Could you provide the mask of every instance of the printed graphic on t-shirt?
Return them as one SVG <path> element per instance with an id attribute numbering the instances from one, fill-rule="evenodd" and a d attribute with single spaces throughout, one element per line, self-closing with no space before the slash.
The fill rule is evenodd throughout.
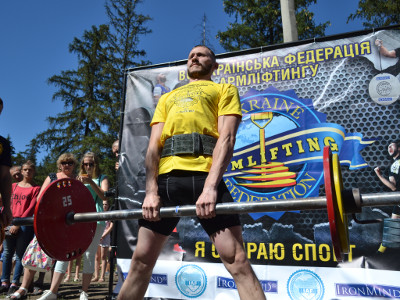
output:
<path id="1" fill-rule="evenodd" d="M 395 174 L 399 174 L 400 162 L 399 160 L 397 160 L 392 164 L 391 168 L 391 172 Z"/>

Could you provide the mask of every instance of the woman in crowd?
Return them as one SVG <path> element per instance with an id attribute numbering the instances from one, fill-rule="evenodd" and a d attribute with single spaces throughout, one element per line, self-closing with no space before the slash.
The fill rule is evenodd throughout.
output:
<path id="1" fill-rule="evenodd" d="M 111 242 L 110 234 L 112 230 L 113 226 L 112 221 L 106 221 L 106 226 L 101 238 L 100 243 L 98 247 L 95 262 L 95 269 L 94 276 L 91 282 L 105 282 L 105 276 L 106 270 L 109 254 L 109 249 Z M 103 200 L 103 210 L 108 212 L 109 206 L 108 200 Z M 99 271 L 99 264 L 101 261 L 101 266 L 100 279 L 98 275 Z"/>
<path id="2" fill-rule="evenodd" d="M 74 155 L 70 153 L 64 153 L 58 158 L 57 163 L 58 173 L 50 173 L 48 177 L 45 180 L 40 190 L 39 196 L 37 198 L 39 199 L 45 188 L 52 182 L 58 179 L 69 178 L 75 178 L 75 172 L 74 172 L 77 161 Z M 25 267 L 24 270 L 24 275 L 22 283 L 18 290 L 10 296 L 11 299 L 15 299 L 26 298 L 27 293 L 28 289 L 34 278 L 36 271 Z M 38 286 L 43 285 L 43 282 L 37 282 Z M 43 280 L 44 276 L 40 276 L 41 280 Z"/>
<path id="3" fill-rule="evenodd" d="M 75 259 L 75 260 L 69 261 L 68 267 L 66 273 L 65 280 L 64 278 L 64 283 L 69 282 L 71 279 L 71 277 L 73 266 L 74 261 L 75 261 L 75 275 L 73 280 L 74 282 L 78 282 L 80 279 L 79 280 L 80 267 L 82 258 L 80 255 L 79 257 Z"/>
<path id="4" fill-rule="evenodd" d="M 18 288 L 19 283 L 23 268 L 21 261 L 26 249 L 34 234 L 32 226 L 20 226 L 12 225 L 9 227 L 8 234 L 3 243 L 3 266 L 2 271 L 0 293 L 8 292 L 10 294 L 14 293 Z M 41 188 L 34 183 L 35 165 L 30 161 L 28 161 L 22 165 L 22 171 L 21 171 L 23 178 L 20 182 L 13 183 L 12 187 L 11 204 L 12 213 L 14 218 L 20 218 L 33 216 L 37 197 Z M 16 262 L 12 281 L 10 286 L 10 276 L 12 268 L 12 260 L 15 252 Z"/>
<path id="5" fill-rule="evenodd" d="M 92 152 L 87 152 L 83 157 L 81 161 L 79 176 L 76 178 L 87 186 L 91 193 L 95 202 L 97 212 L 102 212 L 103 208 L 102 203 L 106 198 L 103 193 L 109 189 L 109 182 L 106 176 L 101 173 L 97 156 Z M 105 221 L 97 222 L 96 233 L 89 247 L 82 256 L 83 262 L 82 289 L 80 296 L 80 300 L 85 300 L 89 298 L 87 293 L 94 271 L 95 261 L 95 257 L 99 243 L 105 228 Z M 56 262 L 54 273 L 51 284 L 50 289 L 45 291 L 39 300 L 53 300 L 57 299 L 57 292 L 61 283 L 68 266 L 68 262 L 58 261 Z"/>

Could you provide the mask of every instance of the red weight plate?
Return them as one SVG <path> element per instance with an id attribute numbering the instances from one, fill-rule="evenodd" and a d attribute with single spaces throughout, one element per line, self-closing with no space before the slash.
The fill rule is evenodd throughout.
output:
<path id="1" fill-rule="evenodd" d="M 83 254 L 89 246 L 93 239 L 96 229 L 97 223 L 76 223 L 70 225 L 66 223 L 66 215 L 71 212 L 76 213 L 95 212 L 96 210 L 93 198 L 87 187 L 78 180 L 65 178 L 57 180 L 51 183 L 44 191 L 35 208 L 34 229 L 39 243 L 43 250 L 51 257 L 57 260 L 64 261 L 72 260 Z"/>
<path id="2" fill-rule="evenodd" d="M 325 146 L 323 150 L 323 162 L 324 176 L 325 190 L 327 202 L 327 210 L 331 235 L 332 243 L 337 262 L 343 261 L 343 252 L 341 249 L 341 244 L 340 239 L 338 235 L 336 220 L 337 220 L 335 212 L 335 202 L 336 202 L 334 189 L 333 185 L 332 170 L 332 155 L 329 146 Z"/>

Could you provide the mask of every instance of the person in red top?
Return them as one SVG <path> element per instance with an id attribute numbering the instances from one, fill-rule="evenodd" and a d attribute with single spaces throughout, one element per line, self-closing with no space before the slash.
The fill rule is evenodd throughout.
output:
<path id="1" fill-rule="evenodd" d="M 21 261 L 25 251 L 34 234 L 32 226 L 19 226 L 11 225 L 9 228 L 9 234 L 5 239 L 3 244 L 4 248 L 3 257 L 3 265 L 0 292 L 3 293 L 7 292 L 10 294 L 14 293 L 18 288 L 21 274 L 22 276 L 23 267 Z M 33 215 L 36 202 L 40 189 L 40 186 L 34 184 L 35 165 L 30 161 L 28 161 L 22 165 L 22 169 L 23 181 L 12 184 L 11 205 L 12 214 L 14 218 L 29 217 Z M 10 277 L 12 266 L 12 259 L 15 252 L 16 256 L 16 262 L 12 282 L 10 287 Z"/>

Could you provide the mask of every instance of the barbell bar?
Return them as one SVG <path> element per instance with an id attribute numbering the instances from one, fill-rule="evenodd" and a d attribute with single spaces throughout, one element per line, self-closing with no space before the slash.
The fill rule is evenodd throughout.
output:
<path id="1" fill-rule="evenodd" d="M 73 179 L 60 179 L 50 184 L 44 191 L 35 208 L 35 217 L 14 219 L 12 224 L 19 225 L 33 225 L 38 242 L 47 255 L 57 260 L 72 260 L 84 253 L 93 239 L 97 221 L 138 219 L 142 218 L 142 209 L 129 209 L 97 213 L 95 208 L 95 204 L 90 192 L 80 181 Z M 362 207 L 385 206 L 400 204 L 400 193 L 396 192 L 360 195 L 359 189 L 343 190 L 343 186 L 339 161 L 337 154 L 332 154 L 329 147 L 324 147 L 323 152 L 324 179 L 326 196 L 258 202 L 244 202 L 222 203 L 216 205 L 216 214 L 241 214 L 246 213 L 309 210 L 327 210 L 333 249 L 337 261 L 343 261 L 344 257 L 349 251 L 349 239 L 347 215 L 361 212 Z M 160 218 L 175 217 L 196 216 L 196 205 L 191 205 L 171 207 L 161 207 L 160 212 Z"/>

